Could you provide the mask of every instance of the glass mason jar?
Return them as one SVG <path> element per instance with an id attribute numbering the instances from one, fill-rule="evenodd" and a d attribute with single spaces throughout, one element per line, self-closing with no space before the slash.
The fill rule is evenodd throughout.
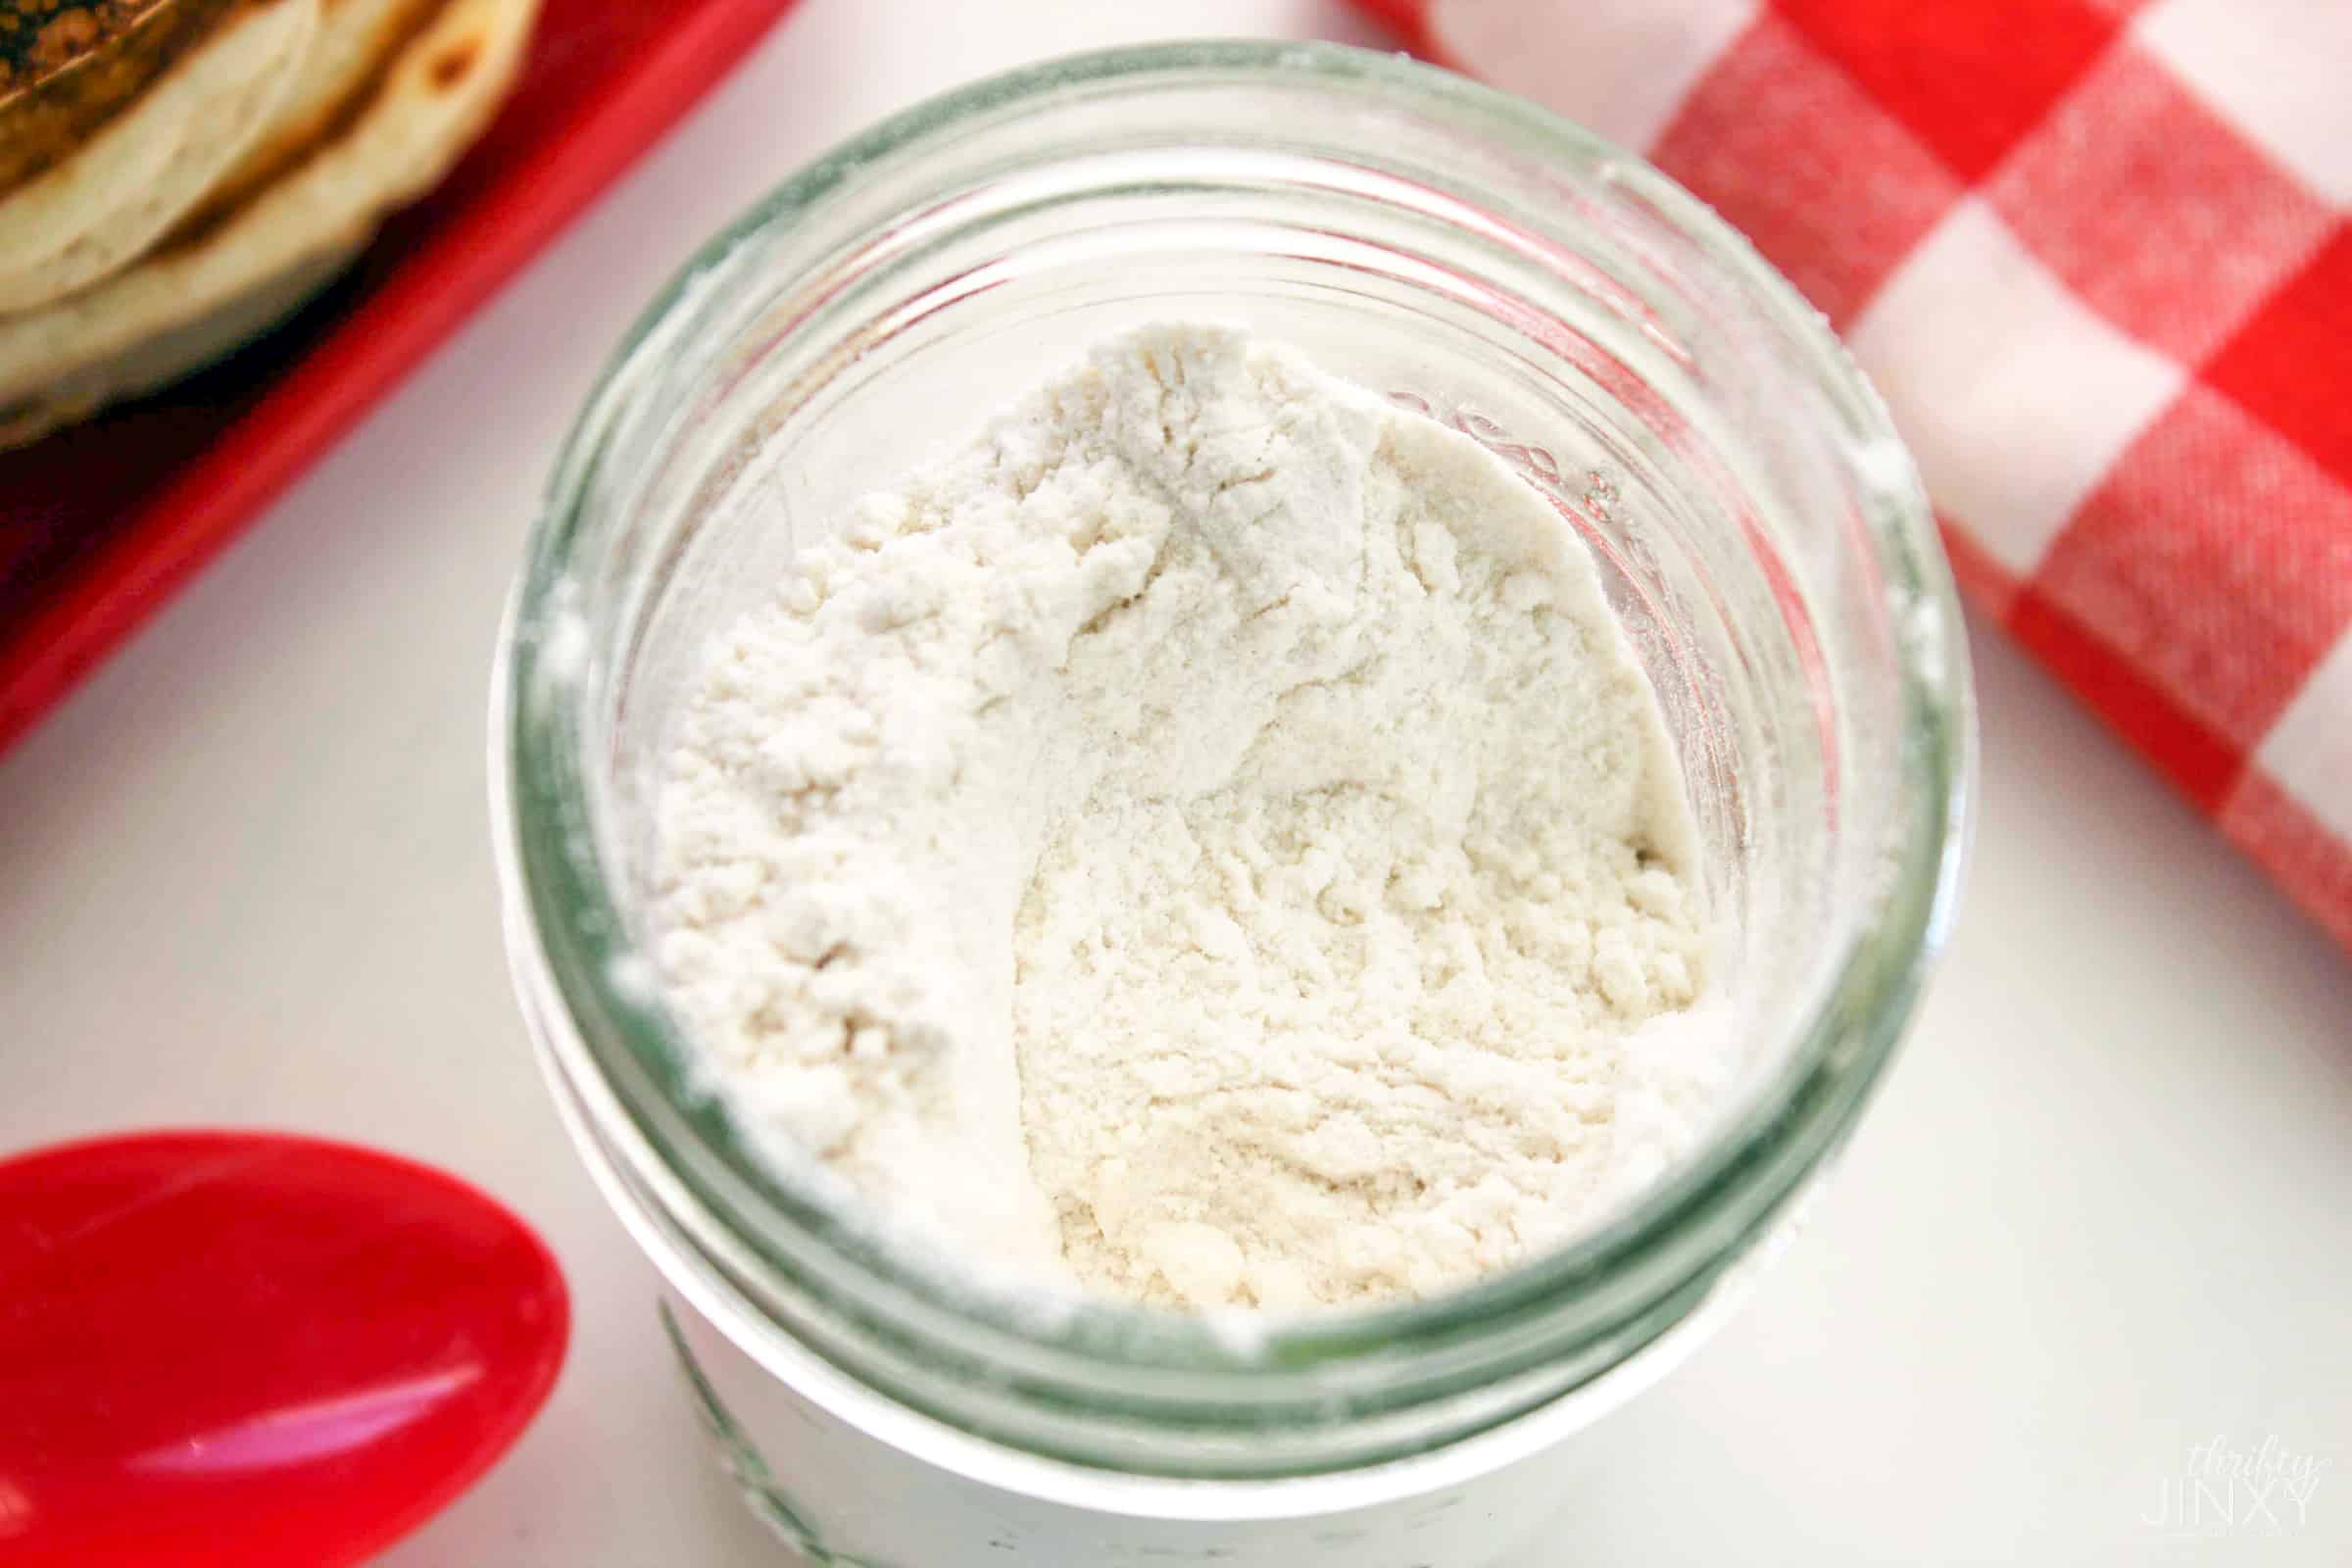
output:
<path id="1" fill-rule="evenodd" d="M 662 1311 L 696 1398 L 751 1501 L 814 1561 L 897 1568 L 1011 1562 L 1459 1568 L 1501 1558 L 1560 1505 L 1569 1436 L 1659 1373 L 1720 1317 L 1847 1134 L 1896 1042 L 1949 916 L 1961 856 L 1973 720 L 1961 624 L 1923 493 L 1883 408 L 1816 314 L 1707 209 L 1642 162 L 1517 100 L 1399 59 L 1330 47 L 1212 43 L 1094 54 L 991 78 L 905 112 L 809 166 L 697 254 L 634 328 L 572 431 L 527 551 L 494 685 L 494 792 L 510 943 L 522 1004 L 581 1154 L 666 1282 Z M 1745 1054 L 1732 1102 L 1698 1148 L 1593 1232 L 1509 1271 L 1430 1300 L 1275 1321 L 1048 1299 L 987 1285 L 874 1230 L 812 1163 L 754 1148 L 703 1083 L 644 956 L 652 780 L 703 637 L 774 588 L 796 547 L 845 515 L 846 506 L 1113 330 L 1157 317 L 1238 322 L 1486 443 L 1544 494 L 1590 550 L 1661 700 L 1694 805 L 1724 991 Z"/>

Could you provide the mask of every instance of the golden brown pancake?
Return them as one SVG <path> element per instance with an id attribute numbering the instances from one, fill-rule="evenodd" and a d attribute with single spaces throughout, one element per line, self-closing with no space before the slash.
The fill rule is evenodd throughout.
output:
<path id="1" fill-rule="evenodd" d="M 15 172 L 13 181 L 0 181 L 0 312 L 24 312 L 63 298 L 129 263 L 192 207 L 257 136 L 293 83 L 318 17 L 318 0 L 243 0 L 207 12 L 203 0 L 170 0 L 169 9 L 114 15 L 113 32 L 97 12 L 58 10 L 24 46 L 15 68 L 24 82 L 0 114 L 0 168 Z M 71 14 L 93 18 L 55 45 L 41 42 Z M 14 36 L 22 44 L 28 17 L 24 0 L 0 0 L 20 25 Z M 200 19 L 209 21 L 198 38 L 179 35 Z M 87 94 L 74 89 L 87 76 L 93 85 Z"/>
<path id="2" fill-rule="evenodd" d="M 234 346 L 300 303 L 361 246 L 387 214 L 428 190 L 482 128 L 509 86 L 527 38 L 537 0 L 427 0 L 427 10 L 398 29 L 392 54 L 344 92 L 327 127 L 264 183 L 181 229 L 133 265 L 88 289 L 38 311 L 0 317 L 0 446 L 15 445 L 116 399 L 157 386 Z"/>
<path id="3" fill-rule="evenodd" d="M 59 6 L 40 0 L 0 0 L 0 196 L 64 159 L 171 66 L 202 41 L 239 0 L 100 0 L 97 4 Z"/>

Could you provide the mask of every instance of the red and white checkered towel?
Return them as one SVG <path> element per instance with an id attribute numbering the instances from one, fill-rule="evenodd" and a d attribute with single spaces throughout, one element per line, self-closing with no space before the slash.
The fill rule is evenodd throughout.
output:
<path id="1" fill-rule="evenodd" d="M 2352 0 L 1361 0 L 1403 28 L 1426 55 L 1532 98 L 1649 157 L 1740 228 L 1824 311 L 1883 392 L 1920 464 L 1964 587 L 2349 947 L 2352 932 Z"/>

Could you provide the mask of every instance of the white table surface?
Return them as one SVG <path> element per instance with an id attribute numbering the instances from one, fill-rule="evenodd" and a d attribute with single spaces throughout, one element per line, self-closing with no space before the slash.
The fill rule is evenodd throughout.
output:
<path id="1" fill-rule="evenodd" d="M 483 807 L 483 695 L 498 607 L 554 445 L 619 331 L 694 242 L 808 156 L 882 113 L 959 79 L 1067 49 L 1144 37 L 1180 9 L 1055 0 L 807 0 L 736 77 L 267 515 L 254 531 L 0 767 L 0 1151 L 142 1123 L 263 1123 L 356 1138 L 454 1167 L 505 1197 L 552 1240 L 576 1295 L 576 1335 L 563 1382 L 533 1429 L 482 1485 L 385 1560 L 402 1568 L 694 1568 L 780 1561 L 711 1469 L 654 1327 L 651 1275 L 573 1160 L 536 1076 L 505 981 Z M 2037 671 L 1979 627 L 1985 754 L 1980 843 L 1969 899 L 1938 984 L 1816 1222 L 1732 1326 L 1673 1378 L 1594 1432 L 1598 1453 L 1544 1563 L 2323 1563 L 2352 1561 L 2352 965 Z M 2306 1519 L 2278 1536 L 2169 1541 L 2140 1522 L 2202 1441 L 2324 1455 Z M 1198 30 L 1380 38 L 1334 3 L 1218 0 L 1191 7 Z"/>

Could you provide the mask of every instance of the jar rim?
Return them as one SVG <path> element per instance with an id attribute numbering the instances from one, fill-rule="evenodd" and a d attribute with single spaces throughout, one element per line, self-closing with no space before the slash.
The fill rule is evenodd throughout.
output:
<path id="1" fill-rule="evenodd" d="M 1567 1312 L 1641 1262 L 1703 1227 L 1729 1194 L 1786 1180 L 1758 1227 L 1847 1130 L 1891 1054 L 1954 911 L 1973 792 L 1973 704 L 1958 607 L 1928 504 L 1908 462 L 1868 464 L 1865 525 L 1889 590 L 1907 609 L 1896 642 L 1907 808 L 1899 812 L 1885 902 L 1878 918 L 1856 922 L 1786 1058 L 1689 1152 L 1595 1227 L 1509 1268 L 1430 1298 L 1273 1320 L 1244 1341 L 1203 1315 L 1086 1299 L 1041 1321 L 1034 1304 L 985 1291 L 812 1219 L 807 1195 L 784 1190 L 771 1164 L 712 1106 L 679 1029 L 628 965 L 635 956 L 580 758 L 583 648 L 554 633 L 606 443 L 649 379 L 660 351 L 741 246 L 789 223 L 871 165 L 946 134 L 969 119 L 1081 88 L 1164 81 L 1286 80 L 1400 95 L 1462 116 L 1534 157 L 1589 167 L 1603 164 L 1737 281 L 1800 350 L 1802 372 L 1827 390 L 1848 451 L 1901 451 L 1886 410 L 1817 313 L 1725 220 L 1643 161 L 1528 102 L 1407 59 L 1329 44 L 1219 40 L 1151 45 L 1070 56 L 991 76 L 921 102 L 842 142 L 793 175 L 697 250 L 641 314 L 612 356 L 564 444 L 508 608 L 493 682 L 490 742 L 494 829 L 513 943 L 533 948 L 597 1069 L 638 1129 L 707 1203 L 757 1194 L 763 1223 L 789 1226 L 847 1286 L 956 1317 L 1106 1370 L 1318 1372 L 1363 1357 L 1442 1348 L 1466 1335 Z"/>

